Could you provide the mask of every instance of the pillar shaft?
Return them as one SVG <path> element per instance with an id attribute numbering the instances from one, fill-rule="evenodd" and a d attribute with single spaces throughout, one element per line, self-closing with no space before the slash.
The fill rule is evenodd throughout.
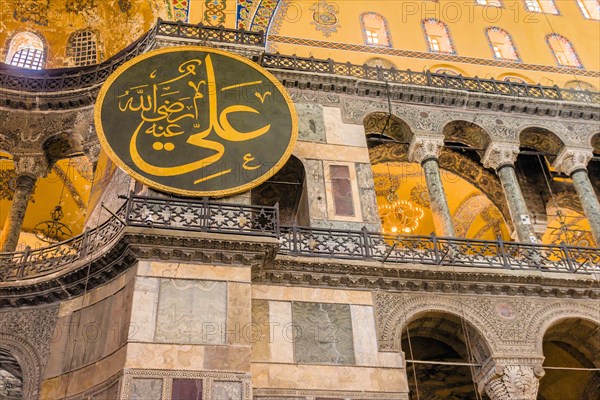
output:
<path id="1" fill-rule="evenodd" d="M 507 164 L 501 167 L 497 170 L 507 201 L 514 228 L 519 242 L 529 243 L 536 237 L 531 221 L 524 221 L 524 219 L 529 219 L 529 212 L 516 176 L 515 170 L 513 165 Z"/>
<path id="2" fill-rule="evenodd" d="M 582 207 L 590 225 L 597 247 L 600 247 L 600 203 L 589 178 L 587 171 L 583 169 L 579 169 L 571 174 L 572 180 L 581 202 Z"/>
<path id="3" fill-rule="evenodd" d="M 16 180 L 16 185 L 12 203 L 9 210 L 0 238 L 0 250 L 3 252 L 12 252 L 16 250 L 27 207 L 36 181 L 33 177 L 26 175 L 20 175 Z"/>
<path id="4" fill-rule="evenodd" d="M 442 182 L 439 165 L 437 159 L 432 158 L 425 160 L 422 164 L 428 189 L 435 228 L 438 235 L 446 237 L 454 237 L 455 233 L 453 223 Z"/>

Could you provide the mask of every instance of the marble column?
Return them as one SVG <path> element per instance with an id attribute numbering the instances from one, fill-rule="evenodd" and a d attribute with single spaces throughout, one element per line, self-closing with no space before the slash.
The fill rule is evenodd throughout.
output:
<path id="1" fill-rule="evenodd" d="M 589 222 L 597 246 L 600 246 L 600 203 L 588 176 L 587 169 L 587 165 L 593 156 L 592 148 L 580 148 L 564 147 L 559 154 L 553 164 L 554 168 L 572 177 L 574 186 L 579 196 L 584 213 Z"/>
<path id="2" fill-rule="evenodd" d="M 537 240 L 529 211 L 522 193 L 516 174 L 514 166 L 519 152 L 519 145 L 516 143 L 506 143 L 496 142 L 489 145 L 483 157 L 482 162 L 484 167 L 496 170 L 501 182 L 505 194 L 517 241 L 525 243 L 537 242 Z"/>
<path id="3" fill-rule="evenodd" d="M 0 252 L 12 252 L 16 250 L 26 211 L 33 189 L 38 178 L 46 174 L 48 166 L 44 154 L 32 156 L 30 155 L 21 156 L 15 155 L 14 159 L 15 169 L 17 176 L 15 183 L 15 188 L 12 202 L 0 236 Z"/>
<path id="4" fill-rule="evenodd" d="M 426 133 L 428 134 L 415 134 L 410 144 L 408 155 L 409 161 L 421 163 L 424 172 L 428 190 L 435 229 L 438 236 L 449 237 L 454 237 L 455 233 L 452 218 L 443 186 L 439 167 L 438 158 L 444 144 L 444 137 L 440 135 Z"/>

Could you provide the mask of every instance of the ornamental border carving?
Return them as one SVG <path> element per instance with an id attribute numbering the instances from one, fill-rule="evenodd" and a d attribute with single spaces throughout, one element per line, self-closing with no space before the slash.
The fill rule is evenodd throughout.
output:
<path id="1" fill-rule="evenodd" d="M 23 374 L 23 382 L 22 393 L 24 399 L 38 398 L 39 394 L 43 376 L 42 359 L 33 345 L 23 338 L 4 333 L 0 333 L 0 347 L 10 353 L 18 362 Z"/>

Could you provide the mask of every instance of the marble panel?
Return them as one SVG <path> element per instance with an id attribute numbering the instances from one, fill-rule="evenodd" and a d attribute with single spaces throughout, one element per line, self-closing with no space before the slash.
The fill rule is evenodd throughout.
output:
<path id="1" fill-rule="evenodd" d="M 375 328 L 375 324 L 372 307 L 356 306 L 350 306 L 352 321 L 355 356 L 357 365 L 374 366 L 378 366 L 378 352 Z"/>
<path id="2" fill-rule="evenodd" d="M 103 356 L 107 356 L 122 346 L 127 342 L 129 331 L 133 297 L 134 291 L 134 284 L 132 282 L 113 295 L 109 316 L 107 337 L 104 348 Z"/>
<path id="3" fill-rule="evenodd" d="M 238 283 L 230 283 L 228 285 L 227 324 L 227 328 L 226 334 L 227 344 L 238 345 L 250 345 L 252 340 L 251 297 L 251 289 L 250 284 Z"/>
<path id="4" fill-rule="evenodd" d="M 133 302 L 132 308 L 133 310 L 131 317 L 131 330 L 129 333 L 129 340 L 136 341 L 149 342 L 153 341 L 155 330 L 159 292 L 159 286 L 160 280 L 155 278 L 137 277 L 135 281 L 135 286 L 132 303 Z"/>
<path id="5" fill-rule="evenodd" d="M 312 103 L 298 103 L 295 105 L 298 116 L 298 140 L 324 143 L 326 141 L 325 134 L 325 128 L 323 112 L 323 105 Z"/>
<path id="6" fill-rule="evenodd" d="M 251 269 L 247 266 L 237 266 L 231 265 L 225 266 L 211 265 L 192 263 L 174 263 L 151 261 L 140 261 L 138 265 L 138 275 L 143 276 L 163 278 L 190 279 L 200 279 L 222 281 L 250 282 L 251 276 Z"/>
<path id="7" fill-rule="evenodd" d="M 368 223 L 380 224 L 380 219 L 377 201 L 373 183 L 373 175 L 371 165 L 364 163 L 356 163 L 356 172 L 358 185 L 359 195 L 361 202 L 363 220 Z"/>
<path id="8" fill-rule="evenodd" d="M 279 301 L 297 301 L 318 302 L 347 304 L 366 305 L 373 305 L 372 293 L 368 291 L 328 289 L 309 287 L 293 287 L 270 285 L 252 285 L 252 295 L 253 299 L 259 299 Z"/>
<path id="9" fill-rule="evenodd" d="M 212 385 L 212 398 L 220 400 L 242 400 L 242 386 L 241 382 L 234 382 L 214 381 Z"/>
<path id="10" fill-rule="evenodd" d="M 339 304 L 293 302 L 292 307 L 292 318 L 294 325 L 294 352 L 295 362 L 301 364 L 345 364 L 350 365 L 355 363 L 351 315 L 350 306 Z"/>
<path id="11" fill-rule="evenodd" d="M 347 124 L 342 122 L 341 109 L 334 107 L 323 107 L 323 117 L 325 125 L 326 136 L 328 144 L 340 144 L 348 146 L 354 146 L 366 148 L 367 146 L 364 126 L 362 125 Z"/>
<path id="12" fill-rule="evenodd" d="M 324 144 L 309 142 L 298 142 L 294 148 L 293 154 L 300 159 L 321 159 L 330 161 L 345 162 L 352 162 L 369 163 L 370 161 L 369 154 L 367 148 L 349 146 L 334 144 Z"/>
<path id="13" fill-rule="evenodd" d="M 269 302 L 265 300 L 252 300 L 252 308 L 251 312 L 252 316 L 252 361 L 269 361 L 270 358 L 269 345 L 271 341 L 269 322 Z"/>
<path id="14" fill-rule="evenodd" d="M 162 396 L 162 386 L 163 384 L 162 379 L 154 379 L 134 378 L 131 382 L 131 387 L 130 400 L 139 400 L 160 399 Z"/>
<path id="15" fill-rule="evenodd" d="M 284 363 L 294 363 L 294 348 L 293 344 L 294 336 L 294 326 L 292 322 L 292 302 L 269 302 L 269 323 L 272 334 L 269 353 L 271 362 Z"/>
<path id="16" fill-rule="evenodd" d="M 168 279 L 161 279 L 160 285 L 155 336 L 155 341 L 164 343 L 197 344 L 224 344 L 225 340 L 227 297 L 227 284 L 223 282 Z"/>
<path id="17" fill-rule="evenodd" d="M 311 224 L 316 220 L 327 220 L 327 207 L 325 191 L 325 183 L 324 178 L 323 165 L 321 160 L 308 159 L 304 161 L 306 169 L 306 180 L 309 203 L 309 209 Z"/>
<path id="18" fill-rule="evenodd" d="M 202 400 L 202 388 L 203 384 L 202 380 L 198 379 L 173 379 L 172 388 L 172 400 Z"/>
<path id="19" fill-rule="evenodd" d="M 204 352 L 204 370 L 224 370 L 242 372 L 249 372 L 251 365 L 251 350 L 249 347 L 227 346 L 206 346 Z"/>

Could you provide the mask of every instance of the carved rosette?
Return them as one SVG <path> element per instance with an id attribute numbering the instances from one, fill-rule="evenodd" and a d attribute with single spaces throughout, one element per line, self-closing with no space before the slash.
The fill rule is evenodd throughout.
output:
<path id="1" fill-rule="evenodd" d="M 553 163 L 553 167 L 559 171 L 564 173 L 570 176 L 574 172 L 578 170 L 586 170 L 589 162 L 593 156 L 593 150 L 589 148 L 564 147 L 560 152 Z"/>
<path id="2" fill-rule="evenodd" d="M 482 159 L 483 166 L 495 170 L 497 170 L 502 167 L 508 165 L 514 165 L 519 153 L 519 147 L 518 143 L 508 142 L 492 142 L 488 147 Z"/>
<path id="3" fill-rule="evenodd" d="M 412 139 L 409 147 L 408 156 L 409 161 L 414 162 L 422 163 L 427 160 L 432 159 L 437 159 L 442 151 L 444 144 L 444 137 L 440 135 L 425 133 L 427 134 L 415 133 Z"/>

